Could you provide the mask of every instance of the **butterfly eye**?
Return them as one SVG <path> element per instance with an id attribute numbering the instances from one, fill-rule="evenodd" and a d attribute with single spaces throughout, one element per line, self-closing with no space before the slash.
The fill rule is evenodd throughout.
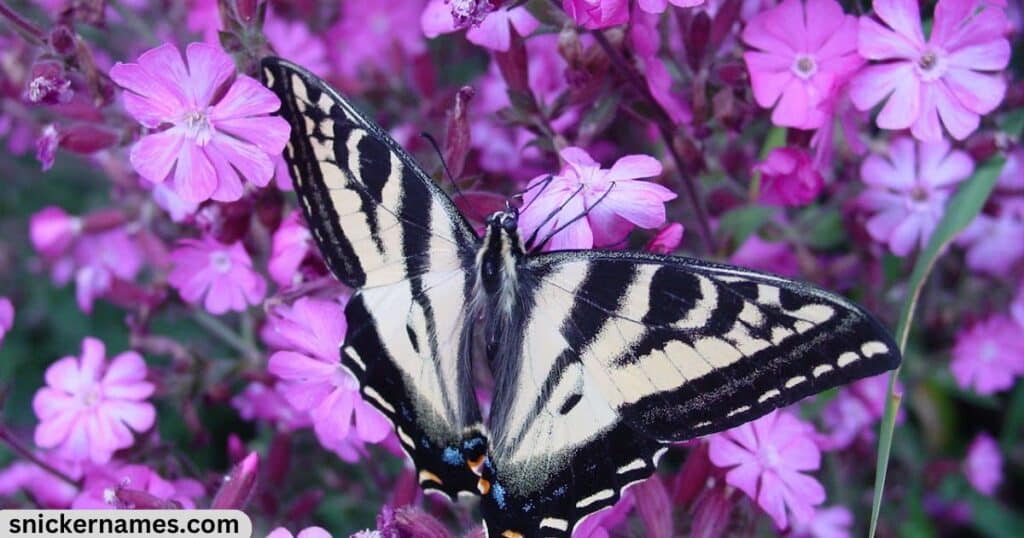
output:
<path id="1" fill-rule="evenodd" d="M 517 230 L 517 219 L 515 215 L 510 215 L 503 219 L 502 224 L 503 229 L 507 232 L 511 233 Z"/>

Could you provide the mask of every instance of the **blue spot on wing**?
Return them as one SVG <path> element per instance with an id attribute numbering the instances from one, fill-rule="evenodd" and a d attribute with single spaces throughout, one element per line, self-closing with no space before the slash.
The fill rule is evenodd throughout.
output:
<path id="1" fill-rule="evenodd" d="M 459 451 L 453 447 L 449 446 L 444 449 L 442 456 L 443 461 L 448 464 L 454 466 L 460 466 L 464 464 L 463 457 Z"/>
<path id="2" fill-rule="evenodd" d="M 505 498 L 505 490 L 500 484 L 496 483 L 492 486 L 491 493 L 496 503 L 499 507 L 503 509 L 506 507 Z"/>

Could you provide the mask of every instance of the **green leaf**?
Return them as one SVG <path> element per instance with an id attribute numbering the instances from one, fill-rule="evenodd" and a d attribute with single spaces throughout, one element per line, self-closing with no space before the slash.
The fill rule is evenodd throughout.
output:
<path id="1" fill-rule="evenodd" d="M 806 229 L 805 241 L 806 245 L 814 249 L 827 250 L 835 248 L 843 244 L 846 238 L 846 234 L 841 213 L 836 209 L 830 209 L 824 212 L 816 210 Z"/>
<path id="2" fill-rule="evenodd" d="M 605 93 L 585 114 L 580 122 L 578 137 L 583 140 L 589 141 L 596 137 L 608 127 L 615 118 L 621 99 L 621 94 L 616 91 Z"/>
<path id="3" fill-rule="evenodd" d="M 925 248 L 918 257 L 908 283 L 908 296 L 901 309 L 895 337 L 902 354 L 905 350 L 909 332 L 918 298 L 932 268 L 951 242 L 980 212 L 994 187 L 1004 164 L 1003 157 L 995 157 L 977 169 L 970 179 L 966 181 L 951 200 L 942 218 Z M 890 374 L 885 412 L 881 423 L 876 466 L 876 477 L 868 538 L 873 538 L 876 531 L 895 426 L 895 422 L 902 395 L 896 392 L 895 387 L 900 371 L 899 367 Z"/>
<path id="4" fill-rule="evenodd" d="M 1024 133 L 1024 108 L 1018 108 L 1007 113 L 998 122 L 1001 128 L 1006 134 L 1015 139 L 1021 137 L 1022 133 Z"/>
<path id="5" fill-rule="evenodd" d="M 738 208 L 729 211 L 722 215 L 719 226 L 720 233 L 725 233 L 725 237 L 734 239 L 736 245 L 741 245 L 764 224 L 769 220 L 775 210 L 765 206 L 752 205 Z"/>
<path id="6" fill-rule="evenodd" d="M 1007 508 L 994 499 L 973 492 L 967 496 L 971 510 L 973 525 L 982 535 L 994 537 L 1024 536 L 1024 517 Z"/>
<path id="7" fill-rule="evenodd" d="M 1024 431 L 1024 384 L 1018 384 L 1014 391 L 1004 418 L 1003 424 L 1001 429 L 1002 433 L 1000 440 L 1000 448 L 1004 453 L 1008 453 L 1017 446 L 1018 441 L 1022 431 Z"/>

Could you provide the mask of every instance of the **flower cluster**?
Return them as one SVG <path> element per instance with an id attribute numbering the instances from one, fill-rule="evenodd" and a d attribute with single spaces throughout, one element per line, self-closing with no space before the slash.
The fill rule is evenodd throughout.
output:
<path id="1" fill-rule="evenodd" d="M 334 280 L 297 203 L 283 153 L 291 132 L 277 96 L 259 82 L 259 59 L 273 54 L 307 67 L 367 109 L 439 182 L 475 229 L 507 204 L 520 209 L 519 234 L 529 252 L 596 249 L 691 255 L 803 280 L 854 298 L 893 328 L 902 305 L 911 303 L 904 372 L 864 379 L 731 429 L 674 446 L 653 478 L 625 491 L 615 507 L 583 520 L 574 535 L 725 535 L 852 536 L 867 532 L 880 424 L 899 427 L 891 465 L 903 483 L 886 497 L 878 534 L 895 535 L 909 528 L 940 528 L 951 534 L 991 534 L 993 519 L 1015 525 L 1024 509 L 1012 493 L 1020 488 L 1019 421 L 1024 405 L 1024 104 L 1024 9 L 1006 0 L 870 0 L 853 4 L 836 0 L 413 0 L 290 2 L 280 0 L 82 1 L 0 2 L 0 246 L 0 444 L 0 506 L 16 508 L 234 508 L 248 511 L 262 537 L 483 535 L 470 509 L 427 501 L 389 421 L 368 402 L 338 351 L 360 328 L 345 318 L 352 291 Z M 490 406 L 495 383 L 482 369 L 474 379 L 477 400 Z M 908 405 L 889 416 L 893 388 Z M 916 266 L 931 272 L 924 282 L 910 278 Z M 434 133 L 441 147 L 426 143 L 420 132 Z"/>

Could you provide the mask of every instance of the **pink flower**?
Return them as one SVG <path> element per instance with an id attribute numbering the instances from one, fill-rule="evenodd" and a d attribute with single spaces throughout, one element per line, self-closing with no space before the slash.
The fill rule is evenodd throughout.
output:
<path id="1" fill-rule="evenodd" d="M 132 281 L 142 269 L 144 256 L 142 251 L 136 240 L 123 226 L 102 233 L 83 235 L 75 243 L 71 252 L 74 266 L 73 275 L 76 287 L 76 297 L 79 307 L 86 312 L 91 312 L 95 299 L 107 295 L 112 289 L 116 280 Z"/>
<path id="2" fill-rule="evenodd" d="M 129 447 L 134 441 L 131 431 L 142 432 L 152 427 L 155 419 L 155 408 L 145 400 L 154 392 L 154 386 L 145 380 L 147 371 L 146 364 L 138 353 L 127 351 L 116 356 L 107 365 L 104 344 L 98 339 L 88 337 L 83 340 L 82 358 L 65 357 L 50 366 L 45 373 L 46 386 L 37 391 L 33 400 L 33 408 L 40 421 L 35 431 L 35 443 L 42 448 L 55 448 L 65 458 L 76 461 L 89 460 L 96 463 L 106 463 L 117 450 Z"/>
<path id="3" fill-rule="evenodd" d="M 850 95 L 856 107 L 866 110 L 887 99 L 876 120 L 879 128 L 896 130 L 910 128 L 915 137 L 924 141 L 937 141 L 943 136 L 939 120 L 956 139 L 964 139 L 979 126 L 979 116 L 993 111 L 1003 99 L 1007 84 L 998 72 L 1006 68 L 1010 57 L 1010 45 L 1004 34 L 1007 24 L 1006 13 L 1000 8 L 973 0 L 940 0 L 936 5 L 932 29 L 926 42 L 922 29 L 918 2 L 914 0 L 874 0 L 874 11 L 883 24 L 870 17 L 861 17 L 858 50 L 864 58 L 878 62 L 864 69 L 851 83 Z"/>
<path id="4" fill-rule="evenodd" d="M 629 20 L 628 4 L 626 0 L 563 0 L 562 5 L 567 14 L 578 24 L 588 29 L 599 29 L 624 24 Z"/>
<path id="5" fill-rule="evenodd" d="M 293 211 L 284 220 L 273 236 L 271 258 L 268 264 L 268 270 L 273 281 L 282 287 L 294 284 L 302 278 L 299 269 L 303 261 L 310 253 L 314 252 L 312 235 L 306 227 L 304 219 L 299 211 Z"/>
<path id="6" fill-rule="evenodd" d="M 187 67 L 176 47 L 168 44 L 149 50 L 140 56 L 137 63 L 118 63 L 110 71 L 111 78 L 128 91 L 124 93 L 125 109 L 147 128 L 170 127 L 144 136 L 131 148 L 130 161 L 138 173 L 150 182 L 159 183 L 173 175 L 173 189 L 187 202 L 198 203 L 211 198 L 220 201 L 237 201 L 243 194 L 242 177 L 260 187 L 267 185 L 273 174 L 272 156 L 282 152 L 290 129 L 284 119 L 268 115 L 279 108 L 280 102 L 272 92 L 250 77 L 236 74 L 232 59 L 217 47 L 203 43 L 192 43 L 186 49 Z"/>
<path id="7" fill-rule="evenodd" d="M 764 204 L 784 206 L 799 206 L 808 204 L 816 198 L 824 186 L 824 180 L 814 165 L 811 154 L 800 148 L 785 147 L 772 150 L 765 160 L 754 166 L 754 170 L 762 174 L 760 200 Z"/>
<path id="8" fill-rule="evenodd" d="M 0 297 L 0 344 L 2 344 L 6 333 L 13 327 L 13 324 L 15 312 L 12 302 L 6 297 Z"/>
<path id="9" fill-rule="evenodd" d="M 165 480 L 149 467 L 142 465 L 124 465 L 115 463 L 105 467 L 98 467 L 86 473 L 82 492 L 73 500 L 72 509 L 108 509 L 112 508 L 131 509 L 136 507 L 125 503 L 119 494 L 120 490 L 128 489 L 144 492 L 158 499 L 178 503 L 184 508 L 191 509 L 196 507 L 195 499 L 204 495 L 204 489 L 201 483 L 192 479 Z"/>
<path id="10" fill-rule="evenodd" d="M 328 51 L 338 72 L 348 84 L 359 86 L 365 83 L 365 76 L 384 74 L 391 76 L 408 69 L 409 59 L 427 51 L 423 35 L 413 29 L 418 27 L 425 0 L 376 0 L 370 1 L 344 2 L 341 7 L 341 15 L 338 21 L 328 32 L 327 43 L 347 43 L 344 47 L 332 46 Z"/>
<path id="11" fill-rule="evenodd" d="M 817 510 L 811 520 L 807 522 L 794 522 L 794 527 L 791 537 L 796 538 L 848 538 L 852 535 L 850 529 L 854 521 L 853 514 L 844 506 L 833 506 Z"/>
<path id="12" fill-rule="evenodd" d="M 228 246 L 211 237 L 207 236 L 201 239 L 182 239 L 171 255 L 175 265 L 168 276 L 168 282 L 177 289 L 186 303 L 197 304 L 205 295 L 204 306 L 211 314 L 223 314 L 231 310 L 240 312 L 262 301 L 266 291 L 266 283 L 263 277 L 252 268 L 251 259 L 240 241 Z"/>
<path id="13" fill-rule="evenodd" d="M 274 529 L 268 534 L 266 538 L 332 538 L 331 534 L 323 528 L 316 526 L 308 527 L 298 532 L 298 534 L 294 535 L 284 527 L 278 527 Z"/>
<path id="14" fill-rule="evenodd" d="M 748 22 L 742 34 L 743 41 L 755 49 L 744 54 L 755 97 L 759 105 L 766 108 L 775 107 L 772 116 L 773 124 L 810 130 L 821 126 L 827 114 L 820 107 L 831 100 L 833 94 L 852 73 L 864 62 L 857 54 L 857 21 L 855 17 L 844 14 L 839 3 L 834 0 L 785 0 L 777 6 L 760 13 Z"/>
<path id="15" fill-rule="evenodd" d="M 278 390 L 262 383 L 250 383 L 238 394 L 231 399 L 231 404 L 243 419 L 250 421 L 263 420 L 273 424 L 276 429 L 283 432 L 288 432 L 307 427 L 311 425 L 308 414 L 293 408 Z"/>
<path id="16" fill-rule="evenodd" d="M 672 91 L 673 80 L 665 64 L 657 55 L 661 46 L 660 34 L 658 30 L 658 17 L 651 14 L 636 12 L 629 30 L 629 38 L 638 62 L 644 74 L 648 89 L 654 99 L 668 115 L 671 120 L 677 124 L 690 122 L 692 118 L 692 113 L 686 101 Z"/>
<path id="17" fill-rule="evenodd" d="M 730 258 L 731 263 L 742 266 L 769 272 L 782 276 L 795 277 L 800 274 L 799 263 L 792 247 L 784 242 L 767 242 L 755 234 L 749 237 L 733 254 Z"/>
<path id="18" fill-rule="evenodd" d="M 835 398 L 831 400 L 821 413 L 827 432 L 819 444 L 826 450 L 837 450 L 846 448 L 860 437 L 873 440 L 874 432 L 873 426 L 882 417 L 888 396 L 889 374 L 882 374 L 859 380 L 841 389 Z M 902 384 L 897 384 L 897 390 L 902 392 Z M 898 423 L 902 417 L 902 413 L 897 418 Z"/>
<path id="19" fill-rule="evenodd" d="M 1008 276 L 1012 269 L 1024 256 L 1024 241 L 1019 240 L 1024 236 L 1024 196 L 997 198 L 998 202 L 995 207 L 995 214 L 979 214 L 957 238 L 958 243 L 967 247 L 966 262 L 971 269 L 997 276 Z"/>
<path id="20" fill-rule="evenodd" d="M 56 509 L 63 509 L 69 507 L 79 492 L 78 488 L 35 464 L 27 461 L 16 461 L 0 472 L 0 496 L 11 496 L 20 491 L 26 491 L 41 508 Z M 81 475 L 81 466 L 73 462 L 67 462 L 49 453 L 40 453 L 35 455 L 47 464 L 59 470 L 67 476 L 73 479 L 78 479 Z"/>
<path id="21" fill-rule="evenodd" d="M 582 249 L 609 245 L 622 241 L 634 226 L 649 229 L 660 227 L 666 220 L 664 203 L 677 197 L 670 190 L 656 183 L 635 180 L 661 175 L 662 167 L 659 161 L 647 155 L 631 155 L 620 158 L 610 169 L 603 169 L 582 148 L 570 147 L 559 152 L 565 163 L 559 174 L 553 176 L 541 175 L 531 181 L 525 193 L 523 209 L 518 221 L 523 239 L 535 236 L 535 241 L 527 247 L 536 248 L 544 244 L 547 250 Z"/>
<path id="22" fill-rule="evenodd" d="M 1018 375 L 1024 373 L 1024 342 L 1020 337 L 1021 327 L 1005 315 L 994 315 L 958 332 L 952 354 L 951 369 L 954 377 L 961 388 L 974 391 L 983 395 L 989 395 L 1010 388 Z"/>
<path id="23" fill-rule="evenodd" d="M 825 490 L 817 480 L 803 473 L 820 468 L 820 452 L 812 437 L 814 432 L 813 427 L 785 411 L 774 411 L 759 419 L 713 436 L 709 440 L 709 457 L 716 466 L 729 469 L 726 475 L 726 482 L 744 492 L 772 517 L 777 528 L 781 530 L 790 526 L 790 513 L 795 522 L 807 522 L 814 516 L 814 506 L 825 502 Z"/>
<path id="24" fill-rule="evenodd" d="M 486 14 L 479 24 L 469 27 L 465 37 L 471 42 L 487 49 L 504 52 L 509 50 L 511 42 L 511 27 L 521 36 L 527 36 L 534 32 L 540 24 L 524 6 L 511 9 L 497 9 Z M 423 34 L 428 38 L 432 39 L 442 34 L 454 32 L 460 28 L 456 23 L 451 10 L 445 0 L 430 0 L 421 17 L 420 23 Z"/>
<path id="25" fill-rule="evenodd" d="M 275 52 L 281 57 L 301 65 L 312 72 L 322 77 L 328 74 L 330 67 L 327 57 L 327 49 L 323 41 L 318 37 L 312 34 L 306 24 L 300 21 L 286 19 L 279 15 L 272 9 L 268 9 L 264 30 L 267 40 L 273 47 Z"/>
<path id="26" fill-rule="evenodd" d="M 658 232 L 650 241 L 645 248 L 645 251 L 662 254 L 671 254 L 677 250 L 681 244 L 684 232 L 684 225 L 677 223 L 669 223 Z"/>
<path id="27" fill-rule="evenodd" d="M 624 523 L 636 504 L 636 497 L 632 491 L 624 490 L 620 499 L 612 508 L 601 511 L 585 519 L 576 528 L 572 534 L 573 538 L 609 538 L 613 530 Z"/>
<path id="28" fill-rule="evenodd" d="M 909 254 L 917 245 L 925 246 L 945 210 L 946 203 L 955 185 L 970 176 L 974 167 L 972 160 L 965 152 L 951 149 L 949 142 L 943 139 L 936 143 L 916 143 L 911 139 L 904 137 L 891 142 L 889 157 L 872 155 L 862 163 L 861 178 L 870 188 L 859 197 L 859 203 L 873 215 L 866 223 L 868 233 L 877 241 L 887 244 L 893 253 L 902 256 Z"/>
<path id="29" fill-rule="evenodd" d="M 309 411 L 317 437 L 325 447 L 332 448 L 349 436 L 353 423 L 360 438 L 369 442 L 380 442 L 392 431 L 385 417 L 361 398 L 357 380 L 341 365 L 339 348 L 344 341 L 347 327 L 342 306 L 336 302 L 303 297 L 290 308 L 278 308 L 271 320 L 279 334 L 294 345 L 293 350 L 279 351 L 270 356 L 268 371 L 279 378 L 278 390 L 296 410 Z"/>
<path id="30" fill-rule="evenodd" d="M 637 0 L 637 4 L 639 8 L 648 13 L 657 14 L 663 13 L 667 9 L 667 5 L 670 3 L 675 6 L 680 7 L 691 7 L 698 6 L 704 3 L 704 0 Z"/>
<path id="31" fill-rule="evenodd" d="M 994 495 L 1003 478 L 1003 459 L 996 441 L 988 434 L 983 432 L 978 435 L 969 446 L 966 457 L 963 463 L 963 471 L 971 484 L 977 491 L 989 496 Z"/>

